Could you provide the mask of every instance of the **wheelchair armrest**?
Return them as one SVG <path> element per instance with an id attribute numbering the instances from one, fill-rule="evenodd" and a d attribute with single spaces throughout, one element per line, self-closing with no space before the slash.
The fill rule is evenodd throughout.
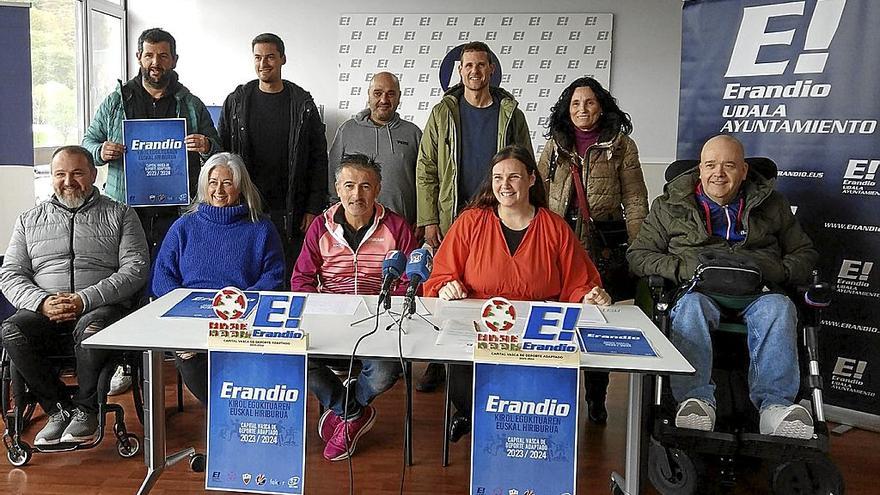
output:
<path id="1" fill-rule="evenodd" d="M 802 294 L 803 302 L 809 307 L 819 309 L 828 307 L 830 305 L 833 293 L 833 288 L 831 284 L 819 279 L 818 271 L 813 271 L 813 280 L 808 286 L 798 287 L 798 295 Z"/>
<path id="2" fill-rule="evenodd" d="M 658 275 L 650 275 L 640 279 L 637 289 L 636 296 L 636 303 L 660 329 L 665 334 L 667 330 L 669 318 L 670 303 L 676 291 L 672 282 Z"/>
<path id="3" fill-rule="evenodd" d="M 648 286 L 653 289 L 661 289 L 665 288 L 666 284 L 666 280 L 662 276 L 658 275 L 649 275 L 647 278 Z"/>

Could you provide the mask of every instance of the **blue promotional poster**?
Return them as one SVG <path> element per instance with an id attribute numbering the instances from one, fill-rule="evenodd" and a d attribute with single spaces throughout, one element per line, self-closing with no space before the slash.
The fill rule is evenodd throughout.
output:
<path id="1" fill-rule="evenodd" d="M 590 353 L 648 356 L 656 356 L 656 353 L 642 331 L 637 329 L 630 329 L 606 327 L 579 327 L 584 351 Z"/>
<path id="2" fill-rule="evenodd" d="M 678 159 L 697 159 L 705 139 L 720 133 L 733 135 L 743 143 L 746 156 L 765 156 L 774 160 L 778 168 L 776 187 L 787 199 L 794 215 L 819 252 L 818 270 L 823 280 L 832 284 L 835 294 L 831 305 L 822 315 L 820 368 L 829 418 L 850 423 L 852 416 L 837 416 L 835 410 L 853 410 L 863 414 L 880 415 L 880 303 L 880 271 L 874 269 L 880 259 L 880 145 L 878 122 L 880 118 L 880 44 L 877 40 L 877 26 L 880 21 L 880 2 L 848 0 L 765 1 L 757 0 L 691 0 L 684 3 L 683 14 Z"/>
<path id="3" fill-rule="evenodd" d="M 474 384 L 471 495 L 511 494 L 574 494 L 576 487 L 578 393 L 579 372 L 577 368 L 565 368 L 487 363 L 474 363 Z"/>
<path id="4" fill-rule="evenodd" d="M 186 134 L 186 120 L 181 118 L 167 119 L 123 120 L 123 137 L 125 148 L 125 176 L 127 196 L 127 203 L 131 206 L 160 206 L 185 205 L 189 203 L 189 185 L 186 147 L 184 141 Z"/>
<path id="5" fill-rule="evenodd" d="M 217 291 L 196 291 L 194 290 L 182 299 L 170 309 L 161 316 L 164 318 L 187 318 L 212 319 L 217 317 L 214 307 L 214 301 L 216 297 Z M 258 292 L 243 292 L 247 299 L 244 313 L 238 318 L 245 319 L 258 307 L 258 303 L 260 296 Z"/>
<path id="6" fill-rule="evenodd" d="M 206 489 L 263 493 L 303 494 L 305 451 L 306 358 L 304 354 L 278 354 L 220 351 L 210 350 L 209 355 L 209 397 Z"/>

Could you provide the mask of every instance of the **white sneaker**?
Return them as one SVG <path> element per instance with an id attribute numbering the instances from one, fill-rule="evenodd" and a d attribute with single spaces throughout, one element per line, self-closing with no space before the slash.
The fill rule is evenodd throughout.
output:
<path id="1" fill-rule="evenodd" d="M 116 369 L 111 379 L 108 394 L 112 396 L 121 394 L 127 391 L 131 387 L 132 381 L 131 376 L 126 374 L 124 368 L 120 364 Z"/>
<path id="2" fill-rule="evenodd" d="M 814 426 L 812 417 L 809 411 L 802 406 L 795 404 L 789 406 L 775 405 L 769 406 L 760 412 L 760 432 L 761 434 L 801 439 L 808 439 L 812 438 L 814 431 Z"/>
<path id="3" fill-rule="evenodd" d="M 713 431 L 716 418 L 715 408 L 707 402 L 700 399 L 690 398 L 682 402 L 679 407 L 675 417 L 675 427 L 706 431 Z"/>

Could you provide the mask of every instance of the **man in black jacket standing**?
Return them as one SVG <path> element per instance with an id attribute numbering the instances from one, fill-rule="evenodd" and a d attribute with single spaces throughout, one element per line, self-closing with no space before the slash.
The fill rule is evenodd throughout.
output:
<path id="1" fill-rule="evenodd" d="M 276 35 L 264 32 L 252 40 L 253 57 L 257 79 L 237 87 L 225 100 L 218 123 L 218 128 L 223 148 L 243 157 L 252 178 L 266 202 L 271 219 L 282 236 L 285 252 L 286 276 L 290 277 L 292 266 L 300 250 L 305 232 L 315 216 L 323 211 L 327 201 L 327 148 L 323 122 L 311 95 L 299 86 L 281 78 L 281 70 L 286 61 L 284 42 Z"/>

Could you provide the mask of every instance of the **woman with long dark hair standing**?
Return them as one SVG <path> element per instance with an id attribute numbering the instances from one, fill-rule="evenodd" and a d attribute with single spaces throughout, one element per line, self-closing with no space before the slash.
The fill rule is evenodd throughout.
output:
<path id="1" fill-rule="evenodd" d="M 605 288 L 615 301 L 634 298 L 635 281 L 630 274 L 625 256 L 627 245 L 635 238 L 648 211 L 647 192 L 635 142 L 629 136 L 633 128 L 629 115 L 619 108 L 614 97 L 593 78 L 583 77 L 574 81 L 564 90 L 551 110 L 547 134 L 548 140 L 537 167 L 545 180 L 550 210 L 565 217 L 598 269 Z M 608 372 L 585 372 L 586 394 L 590 421 L 603 425 L 608 417 L 605 402 Z"/>

